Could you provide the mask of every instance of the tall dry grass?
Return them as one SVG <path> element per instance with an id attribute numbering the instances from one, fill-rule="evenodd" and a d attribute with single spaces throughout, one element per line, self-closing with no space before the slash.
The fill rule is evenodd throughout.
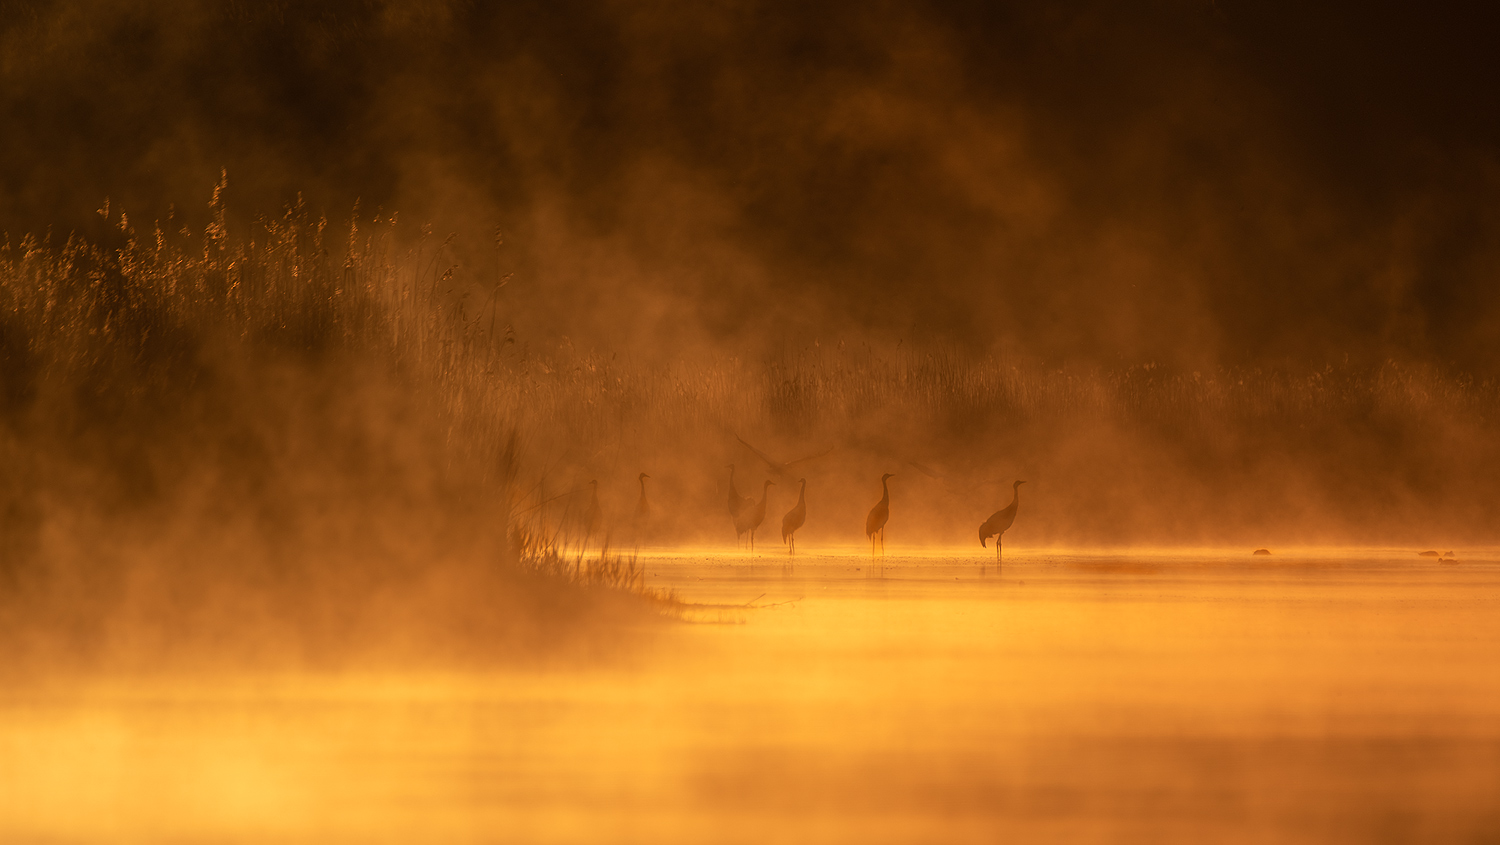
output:
<path id="1" fill-rule="evenodd" d="M 27 236 L 0 246 L 0 628 L 39 649 L 127 656 L 193 650 L 204 642 L 235 643 L 269 659 L 438 650 L 464 654 L 554 641 L 598 615 L 589 608 L 661 607 L 661 598 L 645 590 L 633 561 L 602 549 L 585 559 L 555 536 L 533 540 L 518 506 L 524 462 L 511 379 L 503 376 L 509 330 L 493 298 L 478 303 L 454 292 L 454 265 L 445 244 L 396 245 L 393 219 L 361 219 L 337 230 L 299 204 L 245 232 L 231 232 L 219 186 L 205 230 L 189 231 L 168 220 L 141 227 L 118 209 L 99 209 L 107 230 L 94 239 Z"/>
<path id="2" fill-rule="evenodd" d="M 235 560 L 214 571 L 183 563 L 159 579 L 298 584 L 300 593 L 372 594 L 438 571 L 473 579 L 533 575 L 575 587 L 641 588 L 629 557 L 578 558 L 580 550 L 691 542 L 732 543 L 724 508 L 725 463 L 736 462 L 746 491 L 768 472 L 735 434 L 785 459 L 833 450 L 808 465 L 811 540 L 856 543 L 881 471 L 896 471 L 891 536 L 909 542 L 969 544 L 972 526 L 1007 499 L 1012 478 L 1030 479 L 1017 542 L 1068 544 L 1333 541 L 1371 543 L 1489 538 L 1500 484 L 1500 385 L 1421 364 L 1169 372 L 1155 366 L 1056 367 L 940 349 L 830 342 L 752 355 L 721 348 L 635 358 L 628 351 L 518 345 L 497 284 L 466 279 L 447 242 L 399 239 L 394 219 L 361 217 L 337 228 L 300 205 L 234 233 L 217 191 L 203 231 L 186 231 L 169 220 L 145 226 L 106 206 L 95 238 L 24 238 L 0 248 L 0 455 L 6 468 L 0 490 L 1 579 L 12 593 L 42 580 L 81 593 L 125 592 L 143 560 Z M 650 472 L 653 519 L 645 526 L 630 521 L 637 472 Z M 589 479 L 598 479 L 607 519 L 597 537 L 582 526 Z M 785 480 L 773 490 L 765 538 L 792 495 Z"/>

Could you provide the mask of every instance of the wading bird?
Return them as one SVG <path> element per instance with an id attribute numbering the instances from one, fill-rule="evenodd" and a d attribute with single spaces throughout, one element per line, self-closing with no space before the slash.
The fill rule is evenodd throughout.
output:
<path id="1" fill-rule="evenodd" d="M 794 477 L 795 473 L 793 469 L 796 465 L 804 463 L 826 456 L 834 450 L 832 446 L 822 452 L 785 462 L 778 461 L 745 441 L 739 435 L 735 434 L 737 440 L 764 462 L 771 473 L 776 477 L 784 481 L 789 481 Z"/>
<path id="2" fill-rule="evenodd" d="M 737 536 L 745 534 L 748 530 L 750 536 L 750 548 L 753 555 L 754 532 L 763 522 L 765 516 L 768 488 L 775 483 L 767 479 L 764 483 L 762 496 L 758 502 L 747 501 L 735 520 Z"/>
<path id="3" fill-rule="evenodd" d="M 644 481 L 651 477 L 647 474 L 643 472 L 639 474 L 638 479 L 640 486 L 640 495 L 635 513 L 635 519 L 637 526 L 641 526 L 649 519 L 651 512 L 651 508 L 646 493 Z"/>
<path id="4" fill-rule="evenodd" d="M 736 469 L 734 463 L 726 466 L 730 470 L 728 500 L 728 509 L 732 518 L 736 520 L 746 505 L 753 501 L 739 494 L 736 487 L 734 478 Z"/>
<path id="5" fill-rule="evenodd" d="M 635 511 L 632 523 L 633 538 L 637 548 L 646 537 L 651 523 L 651 514 L 652 510 L 646 494 L 645 480 L 651 477 L 642 471 L 638 477 L 640 488 L 640 496 Z"/>
<path id="6" fill-rule="evenodd" d="M 740 516 L 753 501 L 740 495 L 737 490 L 734 479 L 736 469 L 734 463 L 726 466 L 730 472 L 728 497 L 727 502 L 731 518 L 737 529 L 737 535 L 744 533 L 738 529 Z"/>
<path id="7" fill-rule="evenodd" d="M 986 544 L 986 539 L 992 536 L 996 538 L 997 564 L 997 570 L 1001 563 L 1001 553 L 1002 535 L 1013 523 L 1018 510 L 1018 493 L 1020 485 L 1027 482 L 1018 480 L 1013 483 L 1013 498 L 1011 503 L 1005 508 L 993 514 L 979 528 L 979 539 L 983 548 Z"/>
<path id="8" fill-rule="evenodd" d="M 888 479 L 894 477 L 894 474 L 886 473 L 881 477 L 883 492 L 882 499 L 872 508 L 867 517 L 866 533 L 872 542 L 872 558 L 875 550 L 875 536 L 879 535 L 880 550 L 883 556 L 884 528 L 888 520 L 889 514 L 889 498 Z"/>
<path id="9" fill-rule="evenodd" d="M 783 519 L 782 532 L 783 541 L 790 546 L 789 553 L 795 555 L 795 532 L 804 524 L 806 515 L 805 498 L 806 479 L 799 479 L 799 498 L 793 509 L 786 513 Z"/>

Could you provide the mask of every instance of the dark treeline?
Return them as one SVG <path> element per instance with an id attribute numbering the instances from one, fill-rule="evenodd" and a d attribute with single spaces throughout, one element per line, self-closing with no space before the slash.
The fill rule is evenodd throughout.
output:
<path id="1" fill-rule="evenodd" d="M 111 235 L 92 213 L 106 197 L 139 217 L 203 224 L 200 199 L 227 166 L 234 202 L 246 216 L 275 215 L 299 193 L 337 219 L 359 200 L 456 233 L 457 260 L 476 280 L 516 272 L 508 303 L 523 339 L 583 338 L 588 347 L 655 354 L 705 343 L 718 347 L 858 336 L 957 343 L 975 351 L 1021 350 L 1052 362 L 1289 365 L 1415 359 L 1467 371 L 1493 370 L 1500 310 L 1496 297 L 1498 90 L 1489 19 L 1439 4 L 1164 2 L 1125 4 L 820 3 L 806 8 L 764 3 L 401 2 L 242 3 L 13 0 L 0 7 L 0 225 L 8 233 L 85 231 L 95 243 Z"/>

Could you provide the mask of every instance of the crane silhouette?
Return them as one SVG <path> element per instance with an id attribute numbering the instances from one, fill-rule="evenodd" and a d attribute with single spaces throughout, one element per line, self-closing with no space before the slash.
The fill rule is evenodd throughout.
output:
<path id="1" fill-rule="evenodd" d="M 832 446 L 822 452 L 785 462 L 778 461 L 764 452 L 751 445 L 737 434 L 735 434 L 736 439 L 765 463 L 770 472 L 775 476 L 784 481 L 790 481 L 795 475 L 793 468 L 799 464 L 805 463 L 829 455 L 833 450 Z"/>
<path id="2" fill-rule="evenodd" d="M 872 542 L 872 558 L 875 550 L 875 538 L 878 533 L 881 552 L 883 556 L 884 528 L 889 518 L 889 498 L 888 479 L 894 477 L 895 474 L 887 473 L 881 477 L 883 492 L 882 499 L 872 508 L 867 517 L 866 528 L 866 533 Z"/>
<path id="3" fill-rule="evenodd" d="M 799 479 L 799 497 L 795 507 L 784 515 L 782 527 L 782 535 L 784 543 L 788 543 L 790 547 L 789 553 L 795 555 L 795 532 L 804 524 L 806 515 L 805 497 L 806 479 Z"/>
<path id="4" fill-rule="evenodd" d="M 728 499 L 728 508 L 732 518 L 737 518 L 746 505 L 751 504 L 753 500 L 739 494 L 736 487 L 734 478 L 736 469 L 734 463 L 726 466 L 730 471 Z"/>
<path id="5" fill-rule="evenodd" d="M 737 536 L 743 533 L 738 527 L 741 513 L 754 502 L 740 495 L 737 490 L 734 479 L 735 471 L 735 465 L 731 464 L 726 466 L 730 471 L 728 498 L 728 508 L 731 518 L 737 529 Z"/>
<path id="6" fill-rule="evenodd" d="M 640 495 L 635 513 L 635 520 L 638 525 L 642 525 L 650 518 L 651 512 L 651 508 L 646 493 L 644 481 L 650 477 L 647 473 L 641 472 L 638 477 L 640 488 Z"/>
<path id="7" fill-rule="evenodd" d="M 775 484 L 768 479 L 764 483 L 762 496 L 758 502 L 748 500 L 735 519 L 735 525 L 738 537 L 748 531 L 750 535 L 750 548 L 753 556 L 754 531 L 762 524 L 765 516 L 768 488 Z"/>
<path id="8" fill-rule="evenodd" d="M 1019 486 L 1027 482 L 1018 480 L 1013 483 L 1013 499 L 1007 507 L 991 515 L 979 528 L 979 537 L 982 547 L 985 547 L 986 539 L 992 536 L 996 538 L 997 566 L 997 571 L 1001 564 L 1001 550 L 1003 534 L 1013 523 L 1018 511 Z"/>
<path id="9" fill-rule="evenodd" d="M 642 471 L 638 476 L 638 481 L 640 485 L 640 496 L 635 509 L 632 525 L 635 544 L 638 548 L 642 540 L 646 537 L 651 521 L 652 509 L 646 494 L 645 482 L 650 476 Z"/>

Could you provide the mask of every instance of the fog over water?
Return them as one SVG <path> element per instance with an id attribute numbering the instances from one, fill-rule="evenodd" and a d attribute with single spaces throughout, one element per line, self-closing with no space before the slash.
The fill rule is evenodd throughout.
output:
<path id="1" fill-rule="evenodd" d="M 12 0 L 0 1 L 0 842 L 556 842 L 1491 841 L 1498 830 L 1500 453 L 1500 65 L 1494 13 L 1411 3 L 1150 0 L 1138 3 L 768 2 Z"/>
<path id="2" fill-rule="evenodd" d="M 291 842 L 764 842 L 992 842 L 1008 835 L 1036 841 L 1185 842 L 1483 841 L 1494 832 L 1499 742 L 1495 552 L 1476 553 L 1460 567 L 1366 551 L 1281 557 L 1271 564 L 1219 553 L 1111 556 L 1017 552 L 999 577 L 955 556 L 889 557 L 879 577 L 860 558 L 806 554 L 796 568 L 720 555 L 651 555 L 648 579 L 698 603 L 692 623 L 633 633 L 628 646 L 580 663 L 473 673 L 430 671 L 87 678 L 0 691 L 0 829 L 18 841 L 104 842 L 254 838 Z"/>
<path id="3" fill-rule="evenodd" d="M 803 476 L 809 481 L 808 543 L 855 546 L 882 473 L 894 473 L 890 536 L 909 547 L 974 545 L 974 528 L 1027 479 L 1017 541 L 1038 546 L 1397 544 L 1422 548 L 1493 542 L 1500 488 L 1500 389 L 1494 379 L 1498 95 L 1482 20 L 1445 10 L 1191 2 L 1071 6 L 831 3 L 794 11 L 753 3 L 511 3 L 147 4 L 8 2 L 0 15 L 0 226 L 5 232 L 0 523 L 9 581 L 25 581 L 29 560 L 191 560 L 208 552 L 282 561 L 244 565 L 249 573 L 310 566 L 332 548 L 406 561 L 505 553 L 508 514 L 571 544 L 598 482 L 598 533 L 616 547 L 729 542 L 728 465 L 747 495 L 771 479 L 764 544 Z M 651 524 L 634 525 L 638 473 L 650 474 Z M 778 461 L 820 456 L 781 472 L 754 451 Z"/>

